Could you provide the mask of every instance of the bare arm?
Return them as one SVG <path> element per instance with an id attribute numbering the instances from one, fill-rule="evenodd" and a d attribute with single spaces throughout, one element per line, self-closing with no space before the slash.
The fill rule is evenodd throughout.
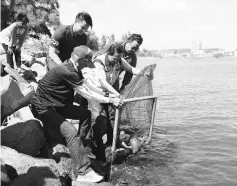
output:
<path id="1" fill-rule="evenodd" d="M 133 67 L 127 62 L 122 58 L 121 59 L 121 65 L 124 70 L 132 74 L 137 75 L 139 74 L 141 70 Z"/>
<path id="2" fill-rule="evenodd" d="M 19 38 L 19 42 L 18 46 L 21 48 L 25 40 L 28 33 L 29 28 L 27 27 L 25 31 L 21 37 Z"/>
<path id="3" fill-rule="evenodd" d="M 111 103 L 115 106 L 119 106 L 119 107 L 123 105 L 123 103 L 121 99 L 117 98 L 111 98 L 105 97 L 95 92 L 90 90 L 85 84 L 83 84 L 81 85 L 76 87 L 73 89 L 85 98 L 89 100 L 94 100 L 100 103 Z"/>
<path id="4" fill-rule="evenodd" d="M 73 89 L 85 98 L 90 100 L 94 100 L 100 103 L 109 103 L 110 101 L 111 100 L 107 97 L 105 97 L 95 92 L 90 90 L 89 87 L 88 87 L 84 84 L 81 85 L 76 87 Z"/>
<path id="5" fill-rule="evenodd" d="M 49 46 L 49 56 L 55 63 L 59 64 L 63 63 L 62 62 L 58 56 L 59 51 L 54 47 L 53 46 Z"/>
<path id="6" fill-rule="evenodd" d="M 104 92 L 93 84 L 90 80 L 91 79 L 84 79 L 83 81 L 85 85 L 93 91 L 103 96 L 105 95 L 105 92 Z"/>
<path id="7" fill-rule="evenodd" d="M 13 46 L 16 42 L 16 33 L 17 29 L 17 25 L 16 23 L 11 32 L 11 39 L 10 46 L 8 47 L 13 47 Z"/>
<path id="8" fill-rule="evenodd" d="M 108 91 L 117 96 L 121 95 L 107 82 L 106 78 L 105 69 L 104 71 L 104 66 L 101 64 L 97 62 L 94 63 L 95 66 L 98 71 L 99 75 L 99 79 L 103 88 Z"/>

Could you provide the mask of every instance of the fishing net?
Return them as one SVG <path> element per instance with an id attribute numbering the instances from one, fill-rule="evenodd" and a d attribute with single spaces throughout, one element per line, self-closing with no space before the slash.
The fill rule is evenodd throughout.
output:
<path id="1" fill-rule="evenodd" d="M 129 128 L 130 130 L 134 130 L 138 132 L 142 132 L 143 133 L 148 131 L 147 129 L 150 125 L 152 121 L 152 115 L 154 103 L 157 99 L 145 99 L 147 100 L 142 100 L 130 102 L 125 103 L 122 108 L 120 112 L 120 128 Z M 146 77 L 144 77 L 144 74 L 152 74 L 153 76 L 153 72 L 157 64 L 153 64 L 146 67 L 136 76 L 124 90 L 121 94 L 123 95 L 124 99 L 127 99 L 148 96 L 153 96 L 153 92 L 152 81 Z"/>

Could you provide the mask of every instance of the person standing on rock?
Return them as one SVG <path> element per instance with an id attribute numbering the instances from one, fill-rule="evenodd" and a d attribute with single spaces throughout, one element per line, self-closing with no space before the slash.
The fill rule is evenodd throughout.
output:
<path id="1" fill-rule="evenodd" d="M 79 65 L 88 58 L 90 58 L 89 49 L 84 46 L 79 46 L 73 54 L 77 55 L 77 58 L 71 58 L 63 63 L 48 71 L 40 82 L 35 94 L 34 95 L 31 102 L 32 114 L 38 119 L 42 121 L 44 128 L 46 139 L 51 142 L 56 141 L 63 144 L 65 139 L 71 155 L 72 160 L 73 176 L 74 180 L 94 182 L 100 181 L 103 177 L 93 171 L 91 167 L 93 163 L 92 162 L 97 160 L 90 161 L 94 158 L 89 147 L 91 134 L 87 131 L 91 129 L 91 112 L 83 107 L 79 106 L 73 105 L 74 96 L 74 92 L 77 92 L 85 98 L 94 100 L 103 103 L 111 103 L 115 106 L 120 106 L 124 103 L 118 98 L 113 98 L 105 97 L 100 94 L 93 91 L 85 85 L 81 70 Z M 80 120 L 80 124 L 79 133 L 77 130 L 67 119 L 75 119 Z"/>
<path id="2" fill-rule="evenodd" d="M 85 33 L 88 29 L 90 26 L 92 29 L 92 19 L 90 15 L 86 12 L 79 12 L 76 17 L 73 25 L 65 26 L 62 27 L 55 31 L 53 36 L 52 37 L 52 41 L 49 47 L 49 53 L 47 57 L 46 64 L 47 62 L 47 69 L 49 70 L 58 65 L 69 59 L 74 48 L 75 47 L 82 45 L 87 45 L 87 36 Z"/>
<path id="3" fill-rule="evenodd" d="M 15 55 L 16 69 L 19 69 L 20 71 L 21 63 L 21 48 L 23 44 L 28 33 L 28 26 L 29 20 L 26 14 L 24 13 L 19 13 L 16 18 L 16 22 L 12 23 L 12 24 L 4 29 L 0 32 L 0 40 L 1 54 L 6 54 L 7 64 L 10 65 L 11 68 L 14 68 L 13 55 L 14 54 Z"/>

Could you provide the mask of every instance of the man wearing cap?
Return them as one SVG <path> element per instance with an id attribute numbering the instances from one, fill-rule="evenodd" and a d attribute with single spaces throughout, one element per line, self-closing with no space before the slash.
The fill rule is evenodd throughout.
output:
<path id="1" fill-rule="evenodd" d="M 82 45 L 87 45 L 87 36 L 85 33 L 88 29 L 90 26 L 92 29 L 92 19 L 90 15 L 86 12 L 79 12 L 76 17 L 73 25 L 65 26 L 60 27 L 59 29 L 55 31 L 54 35 L 52 37 L 52 41 L 49 47 L 49 53 L 47 57 L 46 64 L 47 62 L 47 68 L 50 69 L 59 64 L 64 62 L 64 61 L 69 59 L 73 50 L 73 48 Z"/>
<path id="2" fill-rule="evenodd" d="M 95 172 L 90 168 L 91 160 L 90 158 L 94 158 L 92 152 L 87 152 L 84 146 L 87 146 L 89 140 L 88 131 L 91 127 L 91 112 L 83 107 L 79 106 L 73 105 L 74 95 L 75 90 L 85 98 L 95 100 L 101 103 L 111 103 L 116 106 L 122 106 L 122 101 L 118 98 L 113 98 L 105 97 L 100 94 L 93 91 L 85 84 L 80 68 L 80 64 L 85 62 L 88 57 L 90 57 L 90 50 L 85 46 L 79 46 L 74 49 L 70 59 L 50 70 L 46 74 L 40 82 L 36 91 L 32 99 L 32 111 L 35 117 L 42 121 L 44 126 L 45 136 L 49 142 L 56 141 L 63 144 L 65 139 L 72 158 L 73 179 L 75 180 L 95 182 L 100 181 L 103 177 Z M 79 134 L 73 124 L 67 121 L 66 119 L 80 119 L 80 125 Z M 93 178 L 88 179 L 91 175 Z"/>

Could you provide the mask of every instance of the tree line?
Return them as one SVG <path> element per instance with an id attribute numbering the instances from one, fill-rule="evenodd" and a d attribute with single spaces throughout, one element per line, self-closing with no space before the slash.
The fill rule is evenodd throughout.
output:
<path id="1" fill-rule="evenodd" d="M 30 33 L 28 37 L 32 37 L 37 39 L 41 39 L 40 38 L 39 34 L 48 35 L 50 38 L 52 34 L 50 29 L 56 30 L 59 26 L 62 26 L 60 22 L 59 8 L 60 4 L 59 4 L 58 0 L 2 0 L 1 5 L 1 29 L 5 28 L 15 21 L 15 18 L 19 12 L 23 12 L 27 14 L 29 19 L 30 24 L 29 25 L 30 29 Z M 107 45 L 115 41 L 115 36 L 113 32 L 109 35 L 102 35 L 100 39 L 93 30 L 88 31 L 88 47 L 95 51 L 102 49 Z M 139 56 L 151 56 L 155 57 L 157 55 L 154 51 L 150 51 L 146 49 L 144 49 L 137 52 Z M 128 32 L 123 34 L 120 41 L 125 42 L 132 33 Z"/>

